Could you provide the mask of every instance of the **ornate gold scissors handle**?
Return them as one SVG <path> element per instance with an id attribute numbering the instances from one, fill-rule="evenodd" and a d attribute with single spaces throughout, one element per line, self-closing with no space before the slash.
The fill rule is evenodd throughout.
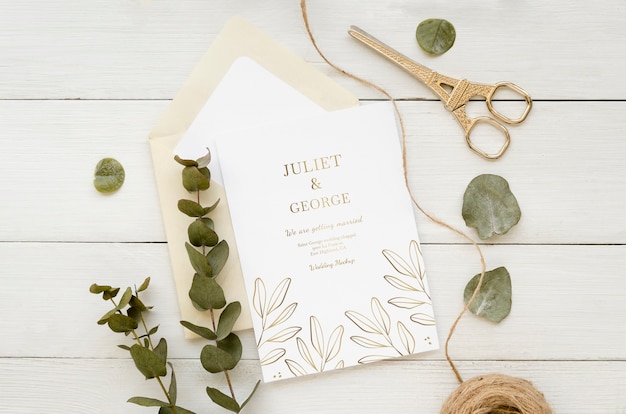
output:
<path id="1" fill-rule="evenodd" d="M 488 159 L 495 159 L 500 157 L 507 149 L 510 143 L 510 135 L 507 129 L 501 122 L 508 124 L 517 124 L 525 120 L 532 106 L 532 101 L 529 95 L 515 84 L 508 82 L 502 82 L 492 85 L 473 83 L 463 79 L 457 79 L 442 75 L 410 59 L 354 25 L 348 32 L 351 36 L 378 52 L 401 67 L 429 87 L 440 99 L 448 111 L 452 112 L 464 131 L 467 144 L 475 152 Z M 494 109 L 492 99 L 496 91 L 501 88 L 507 88 L 522 97 L 526 103 L 525 110 L 519 118 L 510 118 Z M 475 126 L 481 123 L 486 123 L 494 127 L 504 135 L 504 143 L 498 152 L 492 153 L 484 151 L 472 142 L 471 134 Z M 496 119 L 485 116 L 470 119 L 466 112 L 466 105 L 470 99 L 477 96 L 484 97 L 489 111 Z"/>

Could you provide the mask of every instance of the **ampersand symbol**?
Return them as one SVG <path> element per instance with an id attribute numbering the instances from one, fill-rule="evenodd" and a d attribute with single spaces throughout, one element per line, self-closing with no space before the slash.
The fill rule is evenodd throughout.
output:
<path id="1" fill-rule="evenodd" d="M 321 185 L 316 178 L 312 178 L 311 181 L 311 188 L 314 190 L 323 188 L 321 186 Z"/>

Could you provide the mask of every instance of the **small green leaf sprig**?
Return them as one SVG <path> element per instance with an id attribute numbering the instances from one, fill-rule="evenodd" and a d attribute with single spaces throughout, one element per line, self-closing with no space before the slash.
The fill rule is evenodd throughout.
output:
<path id="1" fill-rule="evenodd" d="M 135 364 L 136 368 L 144 375 L 146 380 L 155 379 L 158 383 L 167 401 L 146 397 L 132 397 L 128 401 L 145 407 L 160 407 L 159 414 L 193 414 L 192 412 L 176 405 L 177 395 L 177 384 L 173 365 L 167 361 L 167 342 L 165 338 L 161 338 L 156 345 L 153 336 L 158 332 L 158 325 L 149 329 L 143 314 L 152 308 L 152 306 L 146 306 L 139 297 L 139 293 L 145 291 L 149 286 L 150 278 L 146 278 L 142 284 L 134 290 L 127 286 L 118 301 L 116 299 L 120 291 L 120 287 L 113 287 L 109 285 L 99 285 L 94 283 L 90 287 L 90 292 L 94 294 L 101 294 L 103 299 L 112 303 L 114 307 L 103 315 L 97 323 L 101 325 L 107 325 L 113 332 L 122 333 L 133 338 L 134 342 L 131 346 L 123 344 L 117 346 L 128 351 Z M 169 387 L 166 388 L 162 378 L 167 376 L 167 365 L 171 371 Z"/>
<path id="2" fill-rule="evenodd" d="M 214 221 L 207 216 L 218 206 L 219 200 L 205 208 L 201 203 L 200 193 L 210 188 L 211 173 L 207 166 L 212 158 L 209 151 L 206 156 L 196 160 L 188 160 L 175 156 L 175 161 L 182 165 L 182 182 L 185 189 L 195 195 L 195 200 L 184 199 L 178 200 L 178 209 L 193 220 L 188 227 L 188 241 L 185 245 L 191 264 L 195 272 L 189 292 L 189 296 L 195 308 L 203 312 L 209 312 L 211 323 L 210 327 L 199 326 L 187 321 L 180 321 L 184 327 L 211 342 L 203 347 L 200 356 L 201 363 L 205 370 L 212 374 L 223 373 L 228 387 L 228 394 L 212 387 L 207 387 L 206 392 L 214 403 L 230 411 L 237 413 L 247 404 L 254 393 L 256 386 L 241 404 L 237 400 L 229 372 L 237 366 L 242 354 L 242 345 L 240 339 L 232 330 L 241 312 L 241 305 L 238 301 L 227 303 L 224 293 L 216 278 L 225 265 L 229 254 L 229 246 L 225 239 L 220 241 L 214 227 Z"/>
<path id="3" fill-rule="evenodd" d="M 175 160 L 183 166 L 182 179 L 184 188 L 195 195 L 196 200 L 181 199 L 177 202 L 179 210 L 195 220 L 189 225 L 186 247 L 190 262 L 195 272 L 189 294 L 190 299 L 195 308 L 210 313 L 211 327 L 203 327 L 181 320 L 183 327 L 212 342 L 203 347 L 200 356 L 201 365 L 210 373 L 223 373 L 229 390 L 227 394 L 214 387 L 207 387 L 206 391 L 211 400 L 217 405 L 238 414 L 250 400 L 259 385 L 259 381 L 244 401 L 239 403 L 235 395 L 229 372 L 237 366 L 242 354 L 241 340 L 231 331 L 241 312 L 240 302 L 227 303 L 223 290 L 215 279 L 226 263 L 230 248 L 225 240 L 220 240 L 214 229 L 214 223 L 208 216 L 218 205 L 219 200 L 209 207 L 203 207 L 200 203 L 200 192 L 209 189 L 211 175 L 208 166 L 211 153 L 197 160 L 185 160 L 176 156 Z M 146 407 L 159 407 L 159 414 L 194 414 L 193 412 L 177 405 L 177 384 L 173 366 L 167 359 L 167 341 L 162 337 L 155 346 L 153 336 L 158 332 L 158 325 L 149 329 L 143 314 L 153 307 L 145 306 L 138 295 L 149 287 L 150 278 L 146 278 L 139 288 L 126 288 L 120 298 L 116 300 L 121 288 L 107 285 L 91 284 L 90 293 L 101 294 L 103 299 L 112 303 L 113 307 L 99 319 L 98 324 L 107 325 L 114 332 L 133 337 L 134 345 L 118 345 L 129 352 L 138 370 L 148 379 L 156 379 L 167 401 L 147 397 L 132 397 L 127 401 Z M 168 365 L 171 371 L 169 388 L 165 386 L 162 378 L 167 376 Z"/>

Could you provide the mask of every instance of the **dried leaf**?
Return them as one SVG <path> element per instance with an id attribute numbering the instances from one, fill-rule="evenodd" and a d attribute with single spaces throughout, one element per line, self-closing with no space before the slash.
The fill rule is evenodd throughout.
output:
<path id="1" fill-rule="evenodd" d="M 94 185 L 97 190 L 102 193 L 110 193 L 118 190 L 123 185 L 125 178 L 125 172 L 123 166 L 116 160 L 112 158 L 103 158 L 98 163 L 95 169 L 94 176 Z"/>
<path id="2" fill-rule="evenodd" d="M 202 365 L 209 373 L 218 373 L 233 369 L 236 365 L 237 361 L 227 352 L 213 345 L 205 345 L 201 351 L 200 360 Z"/>
<path id="3" fill-rule="evenodd" d="M 450 49 L 454 44 L 456 36 L 456 32 L 454 27 L 449 21 L 442 19 L 437 19 L 431 18 L 420 22 L 416 30 L 416 39 L 419 45 L 426 53 L 434 55 L 441 55 Z"/>
<path id="4" fill-rule="evenodd" d="M 196 247 L 207 246 L 213 246 L 217 244 L 218 240 L 218 236 L 214 230 L 210 227 L 201 219 L 197 219 L 191 223 L 188 228 L 188 237 L 189 241 L 192 245 Z"/>
<path id="5" fill-rule="evenodd" d="M 131 346 L 130 353 L 133 360 L 137 368 L 145 377 L 147 379 L 164 376 L 166 375 L 166 363 L 161 358 L 161 357 L 154 352 L 142 346 L 136 344 Z"/>
<path id="6" fill-rule="evenodd" d="M 207 190 L 210 186 L 210 178 L 207 178 L 206 174 L 203 170 L 209 171 L 205 168 L 201 169 L 196 166 L 188 166 L 183 169 L 182 174 L 182 179 L 184 188 L 189 192 L 193 192 Z"/>
<path id="7" fill-rule="evenodd" d="M 144 397 L 136 396 L 138 397 L 131 397 L 131 398 L 127 400 L 127 402 L 136 404 L 141 406 L 148 407 L 156 407 L 154 406 L 163 407 L 168 407 L 170 404 L 167 402 L 162 401 L 154 398 Z"/>
<path id="8" fill-rule="evenodd" d="M 225 265 L 229 256 L 229 246 L 226 240 L 222 240 L 210 250 L 206 256 L 206 258 L 212 269 L 213 277 L 217 276 L 221 271 Z"/>
<path id="9" fill-rule="evenodd" d="M 193 304 L 197 309 L 205 311 L 211 309 L 221 309 L 226 305 L 226 301 L 223 290 L 214 279 L 196 274 L 193 279 L 191 287 L 189 291 L 189 296 Z"/>
<path id="10" fill-rule="evenodd" d="M 219 390 L 211 387 L 207 387 L 206 391 L 211 400 L 216 404 L 228 410 L 236 413 L 240 412 L 241 408 L 237 402 L 231 397 L 225 394 Z"/>
<path id="11" fill-rule="evenodd" d="M 480 289 L 469 308 L 472 313 L 497 323 L 501 321 L 510 313 L 512 302 L 512 289 L 510 275 L 505 267 L 500 267 L 493 270 L 486 272 Z M 477 286 L 480 279 L 480 274 L 476 274 L 466 286 L 464 292 L 464 300 L 466 304 L 473 294 Z"/>
<path id="12" fill-rule="evenodd" d="M 484 240 L 495 234 L 505 234 L 521 219 L 521 212 L 517 201 L 510 189 L 507 181 L 500 176 L 489 174 L 484 174 L 476 177 L 469 184 L 465 192 L 463 200 L 462 215 L 467 226 L 476 228 L 480 238 Z"/>
<path id="13" fill-rule="evenodd" d="M 187 321 L 180 321 L 181 325 L 200 336 L 204 338 L 209 340 L 213 340 L 217 339 L 217 335 L 210 329 L 205 327 L 199 326 Z"/>
<path id="14" fill-rule="evenodd" d="M 241 313 L 241 304 L 238 302 L 233 302 L 228 304 L 221 314 L 219 319 L 218 326 L 216 331 L 217 337 L 217 341 L 222 340 L 228 336 L 232 331 L 232 329 L 239 316 Z"/>

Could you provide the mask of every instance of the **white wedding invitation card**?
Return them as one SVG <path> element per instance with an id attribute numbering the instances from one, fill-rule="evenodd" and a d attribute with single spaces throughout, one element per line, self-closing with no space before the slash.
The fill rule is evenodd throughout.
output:
<path id="1" fill-rule="evenodd" d="M 315 116 L 221 134 L 217 138 L 217 149 L 241 263 L 264 380 L 271 381 L 310 374 L 437 349 L 438 343 L 434 314 L 416 228 L 413 208 L 404 179 L 401 148 L 393 109 L 389 103 L 377 103 Z"/>

